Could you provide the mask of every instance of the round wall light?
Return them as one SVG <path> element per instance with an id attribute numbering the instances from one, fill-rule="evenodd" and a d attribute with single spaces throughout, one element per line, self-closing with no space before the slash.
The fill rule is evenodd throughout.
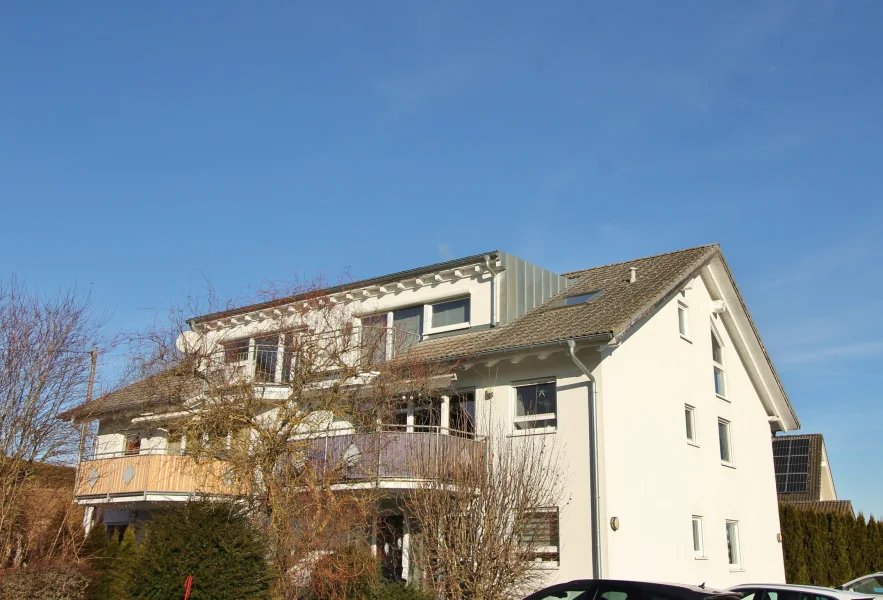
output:
<path id="1" fill-rule="evenodd" d="M 613 531 L 617 531 L 620 527 L 620 522 L 619 518 L 614 516 L 615 517 L 612 517 L 610 521 L 610 525 Z"/>

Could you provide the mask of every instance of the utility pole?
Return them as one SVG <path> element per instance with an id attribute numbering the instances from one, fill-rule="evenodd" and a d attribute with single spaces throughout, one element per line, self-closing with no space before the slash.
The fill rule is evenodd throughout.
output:
<path id="1" fill-rule="evenodd" d="M 81 426 L 78 450 L 78 459 L 75 472 L 74 487 L 74 493 L 75 495 L 80 483 L 79 476 L 81 464 L 85 450 L 86 432 L 88 421 L 83 421 Z M 89 378 L 86 395 L 86 405 L 92 400 L 95 375 L 97 364 L 98 348 L 93 348 L 90 353 L 91 357 L 91 365 Z M 92 526 L 94 511 L 94 507 L 88 507 L 84 513 L 83 524 L 87 536 Z"/>

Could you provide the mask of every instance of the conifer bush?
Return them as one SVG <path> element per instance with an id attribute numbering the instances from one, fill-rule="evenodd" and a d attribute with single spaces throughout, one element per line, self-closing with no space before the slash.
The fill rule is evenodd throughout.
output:
<path id="1" fill-rule="evenodd" d="M 129 597 L 140 600 L 163 600 L 182 597 L 187 576 L 192 576 L 191 600 L 262 600 L 269 599 L 272 581 L 266 558 L 268 554 L 266 542 L 245 513 L 233 503 L 200 500 L 182 503 L 154 516 L 147 524 L 139 553 L 140 560 L 134 568 L 129 586 Z"/>

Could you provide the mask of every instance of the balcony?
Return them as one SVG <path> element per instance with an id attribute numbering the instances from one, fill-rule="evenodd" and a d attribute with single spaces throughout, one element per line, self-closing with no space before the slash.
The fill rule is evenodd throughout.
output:
<path id="1" fill-rule="evenodd" d="M 226 476 L 227 468 L 224 461 L 196 462 L 193 457 L 164 451 L 151 450 L 140 454 L 128 455 L 121 453 L 98 455 L 93 459 L 81 461 L 74 498 L 79 501 L 100 500 L 109 501 L 183 499 L 195 493 L 201 494 L 228 495 L 236 493 L 230 478 Z"/>
<path id="2" fill-rule="evenodd" d="M 378 429 L 361 432 L 344 430 L 301 441 L 305 459 L 318 471 L 339 485 L 371 483 L 390 488 L 407 487 L 416 482 L 451 478 L 453 465 L 467 461 L 484 460 L 487 443 L 472 433 L 434 426 L 410 426 L 384 425 Z M 152 450 L 127 456 L 124 452 L 100 455 L 80 463 L 75 499 L 83 503 L 124 502 L 139 500 L 158 501 L 185 499 L 193 494 L 234 495 L 240 491 L 228 475 L 226 463 L 220 460 L 198 462 L 191 456 L 159 450 Z"/>
<path id="3" fill-rule="evenodd" d="M 342 483 L 365 481 L 377 481 L 388 487 L 397 487 L 397 483 L 407 483 L 452 477 L 452 467 L 460 462 L 485 460 L 486 442 L 472 433 L 435 426 L 384 425 L 375 430 L 359 432 L 348 431 L 311 440 L 306 454 L 309 461 L 317 468 L 329 472 Z"/>

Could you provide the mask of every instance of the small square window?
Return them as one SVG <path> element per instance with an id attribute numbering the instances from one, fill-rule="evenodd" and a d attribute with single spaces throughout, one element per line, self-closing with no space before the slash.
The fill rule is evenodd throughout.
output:
<path id="1" fill-rule="evenodd" d="M 739 533 L 739 523 L 736 521 L 726 521 L 726 536 L 728 551 L 729 566 L 737 568 L 742 568 L 742 562 Z"/>
<path id="2" fill-rule="evenodd" d="M 695 445 L 697 440 L 696 436 L 695 415 L 695 408 L 689 405 L 685 405 L 685 415 L 686 437 L 687 441 Z"/>
<path id="3" fill-rule="evenodd" d="M 515 429 L 524 430 L 548 428 L 554 428 L 557 424 L 557 407 L 556 382 L 547 382 L 520 386 L 516 386 Z"/>
<path id="4" fill-rule="evenodd" d="M 692 516 L 692 526 L 693 548 L 694 557 L 698 558 L 702 558 L 705 556 L 704 551 L 703 526 L 701 516 Z"/>
<path id="5" fill-rule="evenodd" d="M 126 437 L 125 455 L 127 456 L 136 455 L 140 454 L 141 444 L 141 439 L 139 434 L 127 434 Z"/>
<path id="6" fill-rule="evenodd" d="M 731 427 L 729 422 L 719 418 L 718 427 L 719 437 L 720 455 L 722 463 L 729 465 L 733 464 L 731 432 Z"/>

